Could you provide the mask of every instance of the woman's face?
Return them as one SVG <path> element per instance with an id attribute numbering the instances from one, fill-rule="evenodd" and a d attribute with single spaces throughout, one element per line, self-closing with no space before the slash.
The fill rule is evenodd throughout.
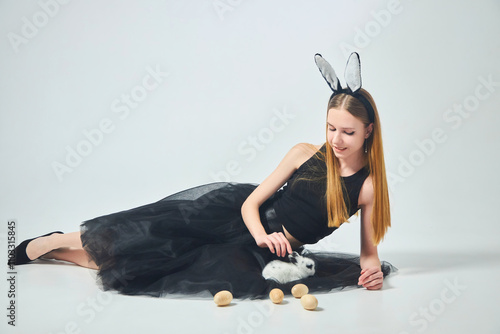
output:
<path id="1" fill-rule="evenodd" d="M 355 157 L 363 154 L 365 138 L 368 138 L 373 128 L 373 124 L 371 124 L 367 127 L 358 119 L 344 109 L 337 109 L 333 108 L 328 111 L 327 124 L 328 122 L 328 130 L 327 139 L 333 150 L 336 157 L 340 159 L 345 159 Z"/>

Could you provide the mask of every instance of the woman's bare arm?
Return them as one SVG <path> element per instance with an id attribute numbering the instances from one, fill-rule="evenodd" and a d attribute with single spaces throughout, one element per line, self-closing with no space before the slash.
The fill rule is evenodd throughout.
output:
<path id="1" fill-rule="evenodd" d="M 283 186 L 293 173 L 303 163 L 313 155 L 318 150 L 315 146 L 308 144 L 300 143 L 291 148 L 276 168 L 249 196 L 243 204 L 241 210 L 243 219 L 249 231 L 256 241 L 257 245 L 261 247 L 268 247 L 271 252 L 275 253 L 279 256 L 284 256 L 288 253 L 292 253 L 292 248 L 289 241 L 281 232 L 268 235 L 265 230 L 261 222 L 259 212 L 259 207 L 272 195 Z"/>
<path id="2" fill-rule="evenodd" d="M 377 246 L 373 244 L 373 229 L 371 221 L 371 215 L 373 207 L 374 192 L 372 179 L 370 175 L 365 181 L 361 189 L 359 199 L 359 204 L 361 208 L 361 241 L 360 264 L 362 269 L 358 284 L 361 285 L 370 290 L 374 290 L 382 288 L 383 282 L 383 275 L 381 271 L 381 265 L 378 255 Z"/>

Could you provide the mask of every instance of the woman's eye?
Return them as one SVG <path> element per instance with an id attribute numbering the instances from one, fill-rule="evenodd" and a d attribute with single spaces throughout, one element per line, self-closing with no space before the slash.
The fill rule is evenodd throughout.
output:
<path id="1" fill-rule="evenodd" d="M 333 128 L 329 128 L 329 131 L 335 131 L 335 129 Z"/>
<path id="2" fill-rule="evenodd" d="M 354 131 L 352 132 L 348 133 L 350 132 L 344 132 L 348 135 L 353 135 L 354 133 Z"/>

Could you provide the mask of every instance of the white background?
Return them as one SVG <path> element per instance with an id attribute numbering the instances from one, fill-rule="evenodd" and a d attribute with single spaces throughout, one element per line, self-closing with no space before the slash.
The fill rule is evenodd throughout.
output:
<path id="1" fill-rule="evenodd" d="M 380 249 L 381 258 L 389 260 L 401 269 L 424 265 L 428 259 L 440 259 L 433 269 L 465 265 L 497 254 L 500 228 L 496 210 L 500 182 L 498 176 L 500 77 L 500 3 L 496 1 L 310 1 L 247 1 L 241 0 L 153 1 L 37 1 L 0 1 L 0 212 L 2 245 L 6 244 L 7 220 L 17 220 L 18 241 L 54 230 L 75 231 L 82 220 L 152 202 L 182 189 L 219 180 L 259 183 L 271 172 L 285 154 L 296 142 L 324 143 L 326 106 L 330 92 L 312 58 L 318 51 L 333 65 L 342 81 L 348 52 L 360 52 L 364 87 L 373 94 L 381 117 L 386 163 L 391 187 L 392 227 Z M 338 251 L 358 252 L 359 224 L 354 220 L 317 246 Z M 125 116 L 113 104 L 123 107 L 122 96 L 138 92 L 150 68 L 169 74 Z M 68 165 L 68 150 L 88 149 L 80 162 L 62 174 L 55 171 L 54 164 Z M 84 133 L 96 129 L 107 118 L 113 127 L 91 146 Z M 405 320 L 418 306 L 409 306 L 396 333 L 419 329 Z M 498 260 L 493 260 L 496 276 L 481 273 L 492 283 L 498 280 Z M 28 326 L 27 309 L 20 323 Z M 439 328 L 439 319 L 430 323 L 430 328 Z M 252 147 L 251 138 L 256 138 L 259 148 Z M 95 330 L 98 320 L 85 327 Z M 432 138 L 437 130 L 441 143 Z M 287 114 L 286 122 L 275 117 Z M 483 82 L 494 82 L 488 89 Z"/>

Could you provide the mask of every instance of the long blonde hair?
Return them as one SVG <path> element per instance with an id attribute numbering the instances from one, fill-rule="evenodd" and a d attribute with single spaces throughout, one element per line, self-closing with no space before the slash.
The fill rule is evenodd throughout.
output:
<path id="1" fill-rule="evenodd" d="M 377 246 L 382 240 L 388 229 L 391 225 L 390 214 L 390 207 L 382 141 L 380 121 L 377 109 L 374 101 L 371 95 L 365 90 L 361 89 L 358 94 L 362 94 L 371 105 L 374 111 L 373 131 L 366 141 L 367 153 L 365 156 L 365 163 L 373 180 L 374 194 L 373 209 L 370 217 L 374 233 L 372 242 Z M 337 227 L 348 220 L 349 214 L 343 196 L 343 189 L 344 185 L 340 175 L 340 167 L 338 158 L 332 153 L 332 148 L 326 139 L 326 153 L 325 160 L 327 168 L 327 176 L 326 199 L 328 214 L 328 227 Z M 327 112 L 332 108 L 345 110 L 361 121 L 362 121 L 365 127 L 369 126 L 370 122 L 366 108 L 358 99 L 348 94 L 341 93 L 333 96 L 329 101 Z"/>

